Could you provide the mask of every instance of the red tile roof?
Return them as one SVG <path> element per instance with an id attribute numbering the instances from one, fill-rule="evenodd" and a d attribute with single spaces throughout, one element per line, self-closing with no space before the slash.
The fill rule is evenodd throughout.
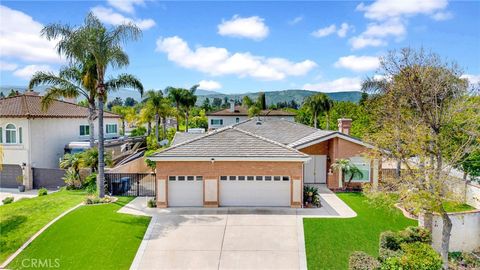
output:
<path id="1" fill-rule="evenodd" d="M 235 106 L 233 113 L 232 111 L 231 113 L 230 108 L 225 109 L 207 114 L 209 116 L 248 116 L 248 108 L 241 106 Z M 263 116 L 295 116 L 295 114 L 293 113 L 282 110 L 262 110 L 260 115 Z"/>
<path id="2" fill-rule="evenodd" d="M 54 100 L 46 111 L 42 110 L 41 101 L 41 96 L 29 94 L 23 94 L 15 96 L 0 99 L 0 117 L 7 118 L 5 117 L 20 118 L 86 118 L 88 115 L 88 108 L 76 104 L 58 100 Z M 120 118 L 119 115 L 108 112 L 104 112 L 104 118 Z"/>

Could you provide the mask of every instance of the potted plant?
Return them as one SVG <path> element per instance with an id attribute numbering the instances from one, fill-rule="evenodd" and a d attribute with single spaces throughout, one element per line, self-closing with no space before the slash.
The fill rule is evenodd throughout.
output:
<path id="1" fill-rule="evenodd" d="M 305 186 L 304 189 L 304 203 L 307 208 L 316 207 L 320 207 L 320 202 L 318 190 L 317 188 L 310 186 Z"/>
<path id="2" fill-rule="evenodd" d="M 17 176 L 16 180 L 19 185 L 18 184 L 18 188 L 19 192 L 24 192 L 25 190 L 25 185 L 23 183 L 23 175 L 18 175 L 20 176 Z"/>

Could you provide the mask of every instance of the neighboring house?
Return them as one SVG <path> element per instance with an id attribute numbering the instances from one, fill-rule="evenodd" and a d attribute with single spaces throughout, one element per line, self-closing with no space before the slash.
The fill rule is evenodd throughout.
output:
<path id="1" fill-rule="evenodd" d="M 73 141 L 88 141 L 90 132 L 87 119 L 88 109 L 73 103 L 58 100 L 54 100 L 47 111 L 43 111 L 41 105 L 41 96 L 30 94 L 25 94 L 16 96 L 0 99 L 0 142 L 3 146 L 4 152 L 3 169 L 0 173 L 0 187 L 17 187 L 16 179 L 18 175 L 24 175 L 24 183 L 28 188 L 32 188 L 33 184 L 32 168 L 58 168 L 60 158 L 64 155 L 64 146 Z M 119 136 L 119 122 L 120 116 L 105 111 L 104 116 L 104 128 L 106 138 L 114 138 Z M 97 121 L 95 121 L 95 134 L 98 130 Z"/>
<path id="2" fill-rule="evenodd" d="M 207 207 L 230 206 L 279 206 L 302 207 L 303 184 L 324 184 L 331 189 L 342 189 L 340 172 L 331 171 L 330 166 L 336 159 L 349 158 L 362 170 L 364 176 L 354 178 L 352 184 L 371 183 L 375 185 L 378 181 L 379 169 L 379 161 L 366 159 L 363 155 L 371 146 L 349 135 L 351 119 L 339 119 L 339 131 L 325 131 L 282 119 L 265 117 L 260 119 L 255 118 L 201 135 L 197 134 L 177 133 L 171 147 L 170 147 L 148 158 L 156 162 L 157 194 L 157 205 L 161 207 L 174 206 L 202 206 Z"/>
<path id="3" fill-rule="evenodd" d="M 208 123 L 208 129 L 211 130 L 221 128 L 227 126 L 233 125 L 244 121 L 249 118 L 248 112 L 248 108 L 241 106 L 236 106 L 232 103 L 230 103 L 230 107 L 222 110 L 210 113 L 207 113 Z M 281 110 L 261 110 L 259 117 L 262 118 L 275 118 L 282 119 L 290 121 L 294 121 L 295 114 L 293 113 Z"/>

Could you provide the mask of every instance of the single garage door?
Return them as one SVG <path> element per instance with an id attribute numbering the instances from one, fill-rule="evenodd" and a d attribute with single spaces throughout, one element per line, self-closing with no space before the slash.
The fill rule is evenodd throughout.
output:
<path id="1" fill-rule="evenodd" d="M 290 176 L 220 176 L 220 206 L 290 206 Z"/>
<path id="2" fill-rule="evenodd" d="M 168 205 L 172 207 L 182 207 L 199 206 L 203 206 L 203 176 L 169 176 L 168 187 Z"/>
<path id="3" fill-rule="evenodd" d="M 5 188 L 17 188 L 18 186 L 17 177 L 22 175 L 22 171 L 21 166 L 17 165 L 3 165 L 2 171 L 1 169 L 0 172 L 0 187 Z"/>

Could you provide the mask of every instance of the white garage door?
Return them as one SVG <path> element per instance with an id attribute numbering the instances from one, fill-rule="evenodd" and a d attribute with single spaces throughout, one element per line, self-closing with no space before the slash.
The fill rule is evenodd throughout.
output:
<path id="1" fill-rule="evenodd" d="M 290 206 L 290 176 L 220 176 L 220 206 Z"/>
<path id="2" fill-rule="evenodd" d="M 203 206 L 203 178 L 200 176 L 169 176 L 168 187 L 168 205 L 172 207 L 179 206 L 177 207 Z"/>

